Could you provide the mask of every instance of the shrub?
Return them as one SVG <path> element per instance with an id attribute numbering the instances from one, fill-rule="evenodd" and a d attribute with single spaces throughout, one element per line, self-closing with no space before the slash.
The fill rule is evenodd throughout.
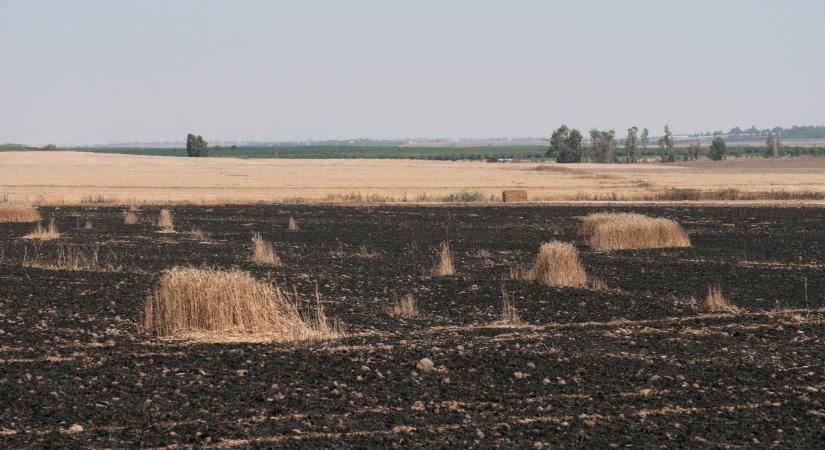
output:
<path id="1" fill-rule="evenodd" d="M 329 326 L 319 299 L 316 295 L 318 316 L 315 323 L 304 321 L 295 304 L 295 299 L 278 287 L 256 280 L 248 273 L 236 270 L 226 271 L 175 267 L 164 272 L 156 288 L 148 298 L 145 305 L 144 328 L 147 333 L 163 336 L 177 335 L 212 340 L 235 339 L 254 336 L 273 341 L 285 341 L 330 338 L 338 334 L 335 326 Z"/>
<path id="2" fill-rule="evenodd" d="M 262 235 L 259 233 L 254 233 L 252 238 L 253 252 L 250 257 L 250 261 L 258 264 L 279 267 L 283 265 L 282 261 L 278 256 L 269 242 L 263 239 Z"/>
<path id="3" fill-rule="evenodd" d="M 439 260 L 433 270 L 434 275 L 439 276 L 450 276 L 455 274 L 455 271 L 453 263 L 453 256 L 448 242 L 442 242 L 439 254 Z"/>
<path id="4" fill-rule="evenodd" d="M 579 219 L 582 221 L 582 233 L 589 238 L 590 246 L 596 250 L 608 251 L 626 249 L 663 248 L 674 247 L 690 247 L 691 243 L 688 235 L 677 222 L 668 219 L 658 218 L 652 218 L 644 215 L 632 213 L 596 213 Z"/>
<path id="5" fill-rule="evenodd" d="M 35 222 L 41 220 L 41 216 L 36 208 L 30 205 L 25 204 L 0 202 L 0 223 L 8 223 L 15 222 L 19 223 L 30 222 Z"/>

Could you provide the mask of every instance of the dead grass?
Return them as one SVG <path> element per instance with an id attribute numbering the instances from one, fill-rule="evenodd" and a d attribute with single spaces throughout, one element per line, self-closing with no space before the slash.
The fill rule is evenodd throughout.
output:
<path id="1" fill-rule="evenodd" d="M 85 230 L 92 230 L 93 228 L 93 224 L 88 220 L 87 220 L 83 228 Z"/>
<path id="2" fill-rule="evenodd" d="M 288 231 L 295 232 L 299 231 L 299 227 L 298 222 L 293 218 L 295 217 L 290 216 L 288 220 Z"/>
<path id="3" fill-rule="evenodd" d="M 372 250 L 367 244 L 361 244 L 359 248 L 355 255 L 362 258 L 368 258 L 368 259 L 381 257 L 381 255 L 378 251 Z"/>
<path id="4" fill-rule="evenodd" d="M 0 202 L 0 223 L 16 223 L 35 222 L 41 220 L 41 216 L 36 208 L 29 204 Z"/>
<path id="5" fill-rule="evenodd" d="M 582 233 L 589 238 L 590 245 L 594 250 L 607 251 L 629 249 L 690 247 L 691 243 L 688 235 L 677 222 L 668 219 L 651 217 L 633 213 L 595 213 L 581 218 Z"/>
<path id="6" fill-rule="evenodd" d="M 705 305 L 708 309 L 733 313 L 741 312 L 741 309 L 731 303 L 723 296 L 719 284 L 715 284 L 708 286 L 708 292 L 705 301 Z"/>
<path id="7" fill-rule="evenodd" d="M 160 228 L 162 232 L 166 232 L 169 233 L 174 232 L 173 216 L 170 210 L 164 208 L 160 210 L 156 224 L 158 228 Z"/>
<path id="8" fill-rule="evenodd" d="M 490 252 L 486 249 L 481 249 L 476 252 L 476 256 L 480 258 L 488 259 L 492 256 Z"/>
<path id="9" fill-rule="evenodd" d="M 211 238 L 210 234 L 201 230 L 201 229 L 197 228 L 194 228 L 187 233 L 195 239 L 201 242 L 209 242 Z"/>
<path id="10" fill-rule="evenodd" d="M 139 223 L 139 219 L 136 213 L 130 210 L 123 213 L 123 223 L 127 225 L 134 225 Z"/>
<path id="11" fill-rule="evenodd" d="M 278 267 L 283 266 L 283 262 L 276 253 L 273 248 L 271 243 L 265 240 L 260 233 L 254 233 L 252 239 L 253 252 L 249 259 L 252 262 L 257 264 Z"/>
<path id="12" fill-rule="evenodd" d="M 533 268 L 528 274 L 535 281 L 543 285 L 554 287 L 587 287 L 588 276 L 579 258 L 578 252 L 572 244 L 558 241 L 552 241 L 541 245 Z"/>
<path id="13" fill-rule="evenodd" d="M 53 217 L 50 220 L 47 228 L 44 228 L 41 222 L 37 223 L 35 228 L 32 232 L 28 234 L 23 237 L 25 239 L 48 240 L 52 240 L 57 239 L 61 236 L 58 230 Z"/>
<path id="14" fill-rule="evenodd" d="M 416 300 L 410 293 L 397 300 L 390 310 L 390 314 L 396 316 L 410 318 L 419 316 L 419 312 Z"/>
<path id="15" fill-rule="evenodd" d="M 296 305 L 296 299 L 280 288 L 257 280 L 248 273 L 236 270 L 229 271 L 175 267 L 164 272 L 157 286 L 146 301 L 144 317 L 144 332 L 161 336 L 178 336 L 213 341 L 267 340 L 280 342 L 300 340 L 333 338 L 338 336 L 338 327 L 329 323 L 316 292 L 316 320 L 306 320 L 300 313 Z"/>
<path id="16" fill-rule="evenodd" d="M 118 272 L 122 270 L 122 266 L 115 254 L 110 252 L 103 259 L 100 255 L 100 250 L 98 246 L 90 247 L 67 245 L 58 245 L 55 259 L 47 259 L 40 256 L 36 256 L 30 259 L 25 255 L 22 264 L 25 267 L 32 267 L 44 269 L 55 270 L 102 272 Z"/>
<path id="17" fill-rule="evenodd" d="M 437 276 L 451 276 L 455 274 L 455 270 L 453 262 L 453 255 L 448 242 L 442 242 L 439 254 L 439 260 L 433 270 L 433 274 Z"/>
<path id="18" fill-rule="evenodd" d="M 507 291 L 505 287 L 502 287 L 502 307 L 499 320 L 501 324 L 510 325 L 520 325 L 523 323 L 510 295 Z"/>

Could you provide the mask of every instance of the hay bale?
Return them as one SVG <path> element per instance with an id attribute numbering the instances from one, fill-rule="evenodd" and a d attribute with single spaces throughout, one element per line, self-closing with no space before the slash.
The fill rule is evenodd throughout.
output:
<path id="1" fill-rule="evenodd" d="M 528 202 L 527 190 L 506 190 L 502 192 L 502 198 L 503 202 L 507 203 L 514 202 Z"/>

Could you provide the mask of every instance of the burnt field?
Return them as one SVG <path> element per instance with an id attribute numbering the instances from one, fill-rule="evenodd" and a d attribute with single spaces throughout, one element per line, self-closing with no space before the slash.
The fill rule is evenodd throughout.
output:
<path id="1" fill-rule="evenodd" d="M 823 447 L 825 437 L 825 209 L 736 207 L 449 207 L 253 205 L 173 207 L 175 233 L 159 233 L 154 224 L 160 208 L 142 207 L 137 225 L 123 224 L 122 208 L 56 207 L 39 209 L 45 220 L 54 217 L 62 236 L 50 241 L 23 240 L 33 224 L 0 223 L 0 447 L 150 446 L 281 447 L 625 447 Z M 346 324 L 346 335 L 333 340 L 290 343 L 207 343 L 156 337 L 141 332 L 144 303 L 163 270 L 180 265 L 240 269 L 296 292 L 302 309 L 310 309 L 317 289 L 327 315 Z M 693 247 L 595 252 L 580 234 L 577 216 L 607 210 L 635 212 L 677 220 L 689 234 Z M 510 268 L 533 261 L 541 243 L 552 239 L 575 244 L 587 273 L 603 282 L 596 288 L 553 288 L 510 278 Z M 272 242 L 285 267 L 263 267 L 248 260 L 255 231 Z M 53 266 L 71 248 L 97 253 L 97 267 L 67 271 Z M 450 242 L 457 274 L 442 278 L 431 274 L 442 241 Z M 717 311 L 703 305 L 709 286 L 716 285 L 738 310 Z M 409 293 L 417 300 L 418 317 L 391 315 L 393 303 Z M 511 297 L 523 325 L 500 324 L 503 291 Z M 286 230 L 289 216 L 298 220 L 299 231 Z M 432 370 L 416 366 L 423 357 L 433 361 Z"/>

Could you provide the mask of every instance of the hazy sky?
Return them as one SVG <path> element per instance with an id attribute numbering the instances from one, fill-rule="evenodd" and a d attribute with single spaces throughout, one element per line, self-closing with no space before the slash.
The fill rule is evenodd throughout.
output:
<path id="1" fill-rule="evenodd" d="M 192 0 L 76 1 L 0 0 L 0 142 L 78 144 L 117 142 L 182 140 L 190 130 L 215 140 L 265 140 L 432 137 L 504 137 L 547 136 L 556 125 L 616 128 L 620 135 L 632 124 L 658 131 L 668 121 L 676 133 L 754 126 L 825 124 L 825 7 L 823 0 L 768 1 L 676 0 L 573 1 L 389 0 L 198 1 Z"/>

